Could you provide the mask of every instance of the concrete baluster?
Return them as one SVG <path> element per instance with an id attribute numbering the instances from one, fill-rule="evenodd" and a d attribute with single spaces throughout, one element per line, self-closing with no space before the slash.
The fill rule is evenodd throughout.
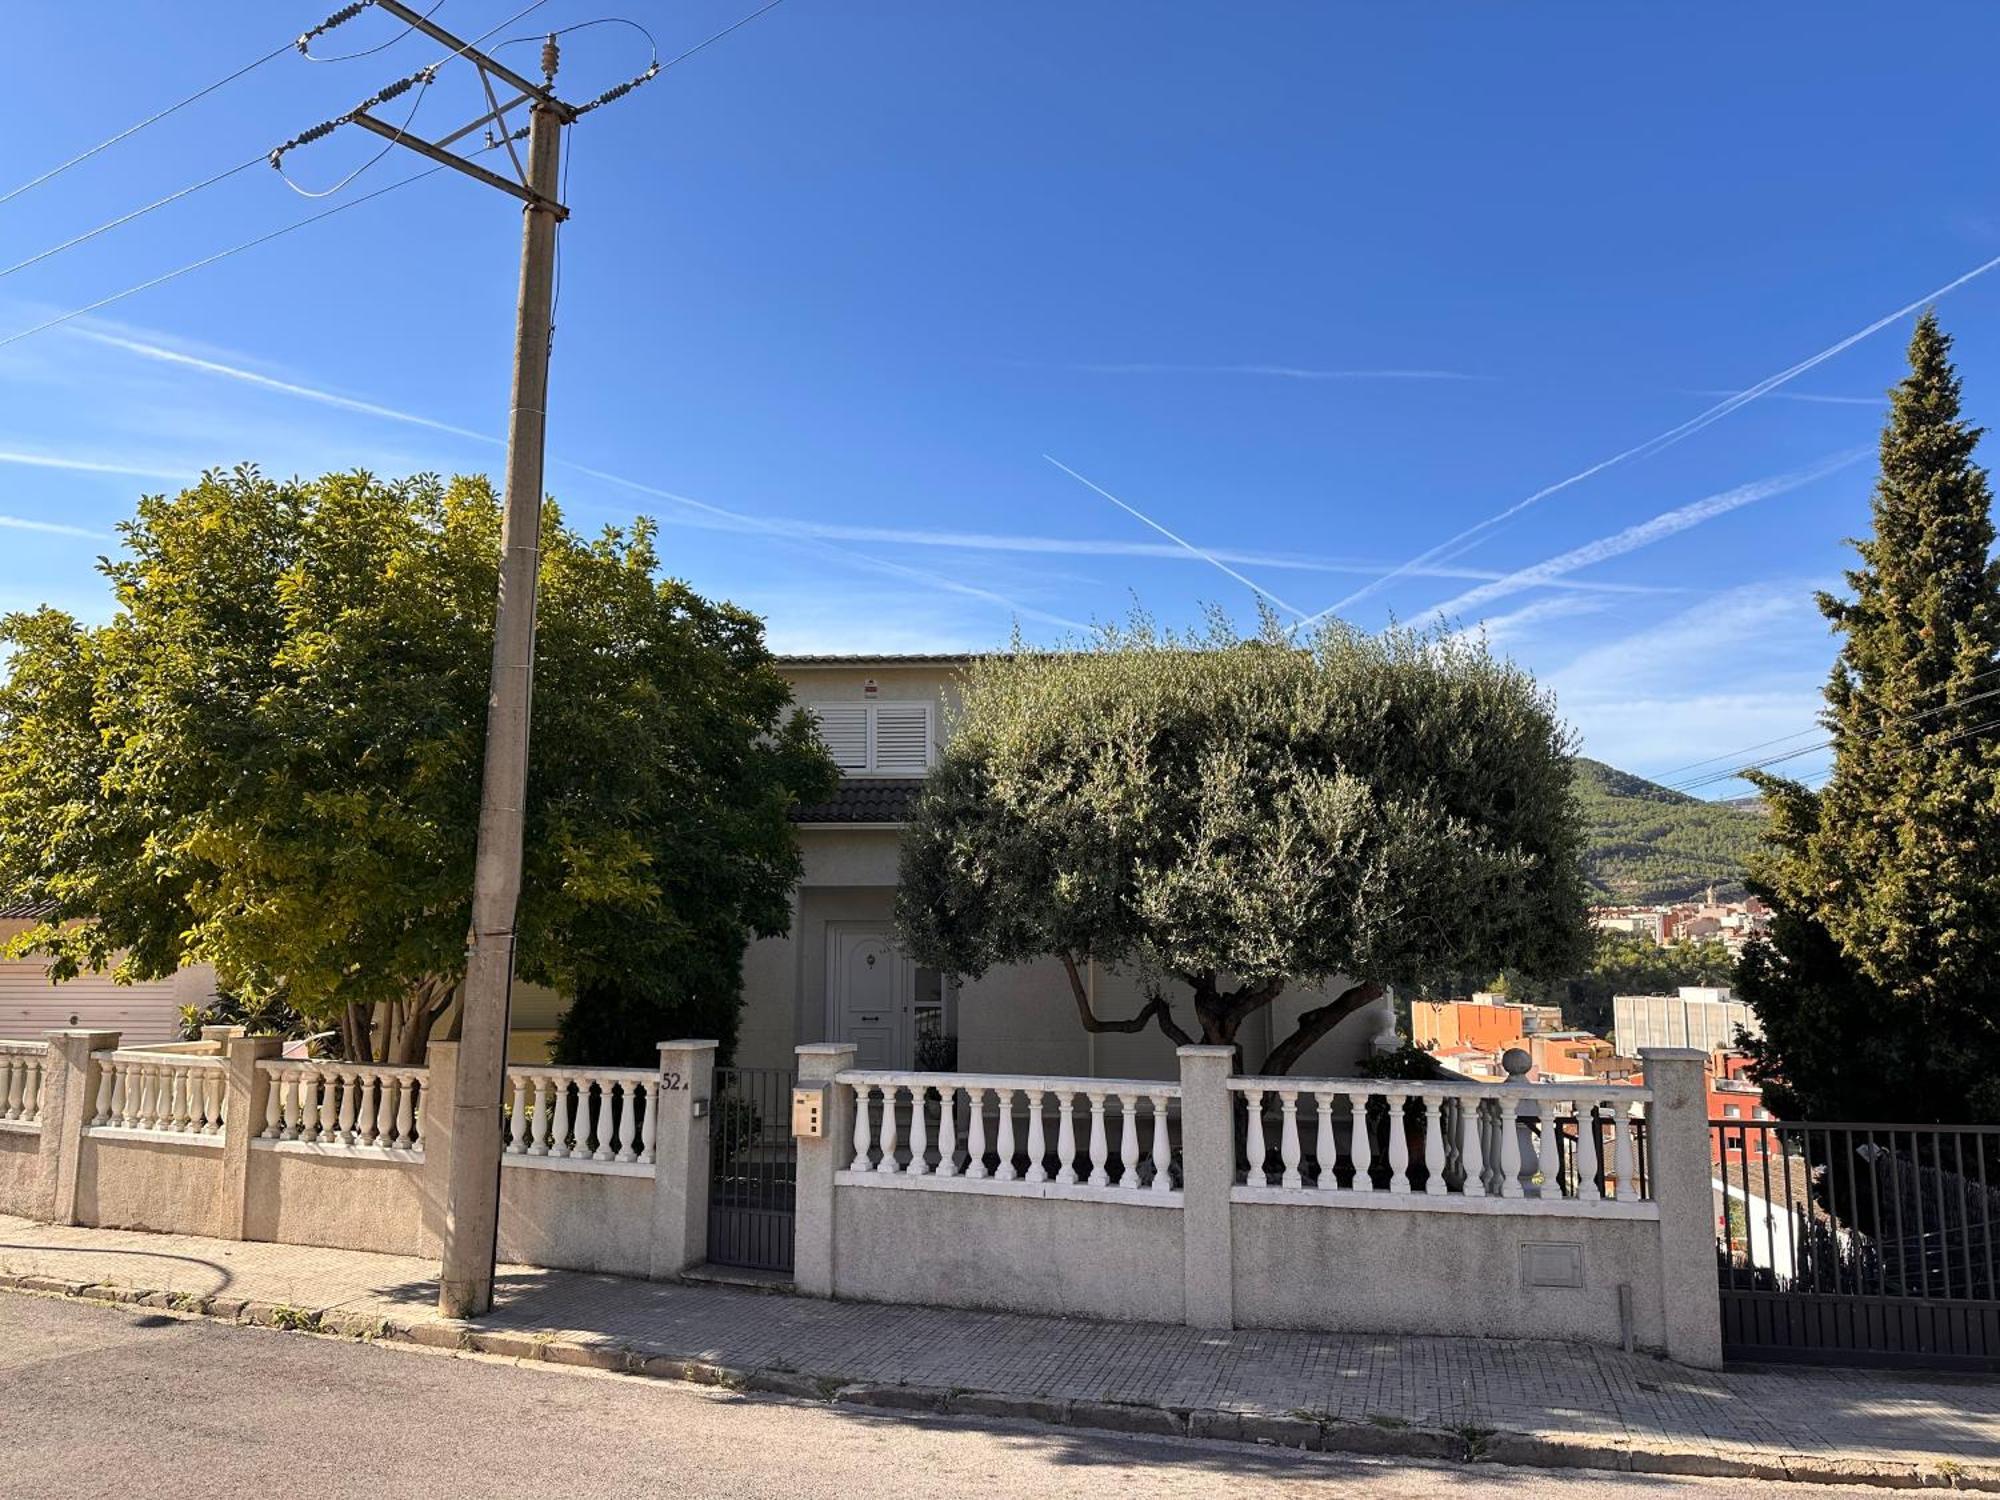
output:
<path id="1" fill-rule="evenodd" d="M 1046 1146 L 1043 1110 L 1044 1090 L 1029 1087 L 1025 1092 L 1028 1100 L 1027 1149 L 1029 1162 L 1025 1180 L 1031 1183 L 1042 1183 L 1048 1180 L 1045 1164 Z"/>
<path id="2" fill-rule="evenodd" d="M 974 1179 L 984 1179 L 989 1175 L 985 1160 L 987 1148 L 985 1121 L 985 1098 L 987 1091 L 984 1087 L 968 1087 L 967 1160 L 964 1176 Z"/>
<path id="3" fill-rule="evenodd" d="M 1301 1149 L 1297 1117 L 1298 1103 L 1298 1089 L 1287 1087 L 1278 1090 L 1281 1112 L 1281 1159 L 1283 1166 L 1281 1185 L 1294 1190 L 1303 1186 L 1300 1169 Z"/>
<path id="4" fill-rule="evenodd" d="M 1266 1146 L 1263 1128 L 1262 1107 L 1265 1090 L 1258 1088 L 1251 1088 L 1243 1091 L 1246 1121 L 1245 1151 L 1246 1167 L 1245 1183 L 1252 1187 L 1265 1187 L 1268 1183 L 1268 1177 L 1264 1169 Z"/>

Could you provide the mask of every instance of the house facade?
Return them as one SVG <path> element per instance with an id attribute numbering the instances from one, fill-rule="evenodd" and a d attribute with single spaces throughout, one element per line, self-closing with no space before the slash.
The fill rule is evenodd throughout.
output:
<path id="1" fill-rule="evenodd" d="M 863 1068 L 956 1068 L 960 1071 L 1094 1077 L 1171 1078 L 1179 1071 L 1173 1042 L 1158 1031 L 1090 1034 L 1081 1026 L 1066 975 L 1055 959 L 1002 968 L 961 986 L 899 953 L 893 932 L 898 849 L 909 805 L 949 729 L 964 656 L 874 656 L 780 657 L 798 704 L 815 715 L 843 776 L 834 798 L 795 815 L 804 866 L 788 934 L 752 944 L 744 960 L 744 1008 L 736 1060 L 743 1067 L 789 1068 L 802 1042 L 852 1041 Z M 1343 1076 L 1384 1035 L 1394 1038 L 1394 1014 L 1387 1000 L 1348 1019 L 1315 1046 L 1293 1071 L 1302 1076 Z M 1294 1028 L 1299 1014 L 1325 1001 L 1321 991 L 1289 992 L 1245 1025 L 1241 1040 L 1252 1065 Z M 1084 975 L 1098 1017 L 1122 1019 L 1145 1004 L 1135 978 L 1092 963 Z"/>
<path id="2" fill-rule="evenodd" d="M 109 973 L 81 975 L 60 985 L 50 983 L 48 963 L 42 958 L 0 959 L 0 1037 L 38 1039 L 49 1029 L 78 1028 L 117 1031 L 133 1045 L 172 1041 L 180 1036 L 180 1011 L 183 1006 L 206 1006 L 216 999 L 215 972 L 206 964 L 187 967 L 169 979 L 125 985 L 114 981 Z M 0 946 L 38 925 L 49 909 L 30 903 L 0 901 Z"/>

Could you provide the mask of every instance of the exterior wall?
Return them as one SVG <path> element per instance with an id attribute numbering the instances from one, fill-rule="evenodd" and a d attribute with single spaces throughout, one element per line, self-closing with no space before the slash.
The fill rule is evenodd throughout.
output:
<path id="1" fill-rule="evenodd" d="M 48 983 L 46 963 L 39 959 L 0 959 L 0 1037 L 40 1037 L 46 1030 L 69 1027 L 117 1030 L 133 1045 L 172 1041 L 179 1037 L 179 1009 L 184 1005 L 206 1005 L 216 997 L 214 970 L 206 965 L 190 966 L 170 979 L 129 985 L 115 983 L 109 974 L 87 974 L 57 986 Z M 0 946 L 35 925 L 32 921 L 0 918 Z"/>
<path id="2" fill-rule="evenodd" d="M 741 1067 L 790 1068 L 794 1046 L 828 1039 L 825 924 L 832 921 L 892 921 L 900 830 L 823 826 L 800 830 L 806 873 L 794 900 L 794 920 L 789 935 L 752 944 L 745 955 L 743 1013 L 736 1058 Z M 1154 1027 L 1140 1033 L 1088 1033 L 1082 1028 L 1061 964 L 1052 960 L 998 969 L 961 987 L 955 1008 L 961 1070 L 1108 1077 L 1167 1078 L 1177 1074 L 1174 1043 Z M 1311 1049 L 1295 1072 L 1345 1076 L 1366 1053 L 1381 1022 L 1366 1011 L 1348 1020 Z M 1322 990 L 1287 993 L 1246 1025 L 1240 1040 L 1253 1063 L 1292 1030 L 1302 1012 L 1324 1002 Z M 1146 1002 L 1139 979 L 1092 966 L 1086 976 L 1099 1017 L 1115 1018 L 1135 1014 Z"/>
<path id="3" fill-rule="evenodd" d="M 212 1146 L 190 1146 L 161 1141 L 108 1138 L 87 1134 L 82 1137 L 76 1181 L 75 1223 L 91 1227 L 145 1229 L 159 1232 L 204 1235 L 217 1234 L 221 1225 L 222 1151 Z"/>
<path id="4" fill-rule="evenodd" d="M 357 1120 L 344 1083 L 339 1114 L 354 1126 L 327 1124 L 328 1138 L 284 1140 L 265 1130 L 300 1133 L 296 1101 L 272 1090 L 278 1039 L 231 1036 L 209 1046 L 226 1048 L 220 1088 L 220 1133 L 167 1115 L 146 1130 L 89 1123 L 111 1066 L 195 1055 L 158 1049 L 114 1053 L 120 1039 L 113 1033 L 59 1032 L 49 1036 L 50 1074 L 39 1121 L 0 1131 L 0 1211 L 67 1223 L 425 1256 L 438 1254 L 457 1071 L 456 1044 L 433 1044 L 425 1070 L 401 1070 L 421 1086 L 416 1147 L 363 1144 L 370 1126 L 366 1105 Z M 596 1113 L 595 1153 L 508 1157 L 503 1163 L 499 1239 L 500 1257 L 555 1268 L 640 1276 L 676 1276 L 703 1257 L 709 1169 L 707 1120 L 694 1114 L 694 1101 L 712 1096 L 714 1042 L 662 1042 L 660 1074 L 618 1069 L 590 1075 L 599 1084 L 641 1088 L 653 1120 L 641 1137 L 638 1112 Z"/>
<path id="5" fill-rule="evenodd" d="M 1052 1198 L 978 1196 L 940 1190 L 840 1187 L 835 1208 L 834 1295 L 854 1299 L 1071 1314 L 1147 1322 L 1180 1322 L 1183 1301 L 1182 1230 L 1178 1211 Z"/>
<path id="6" fill-rule="evenodd" d="M 0 1131 L 0 1212 L 35 1218 L 45 1212 L 42 1167 L 42 1146 L 40 1134 L 26 1131 Z"/>
<path id="7" fill-rule="evenodd" d="M 1754 1011 L 1747 1003 L 1729 998 L 1727 990 L 1691 986 L 1675 996 L 1618 995 L 1614 997 L 1614 1039 L 1618 1053 L 1630 1057 L 1647 1048 L 1692 1048 L 1706 1052 L 1734 1049 L 1736 1030 L 1741 1027 L 1754 1037 L 1762 1033 Z"/>
<path id="8" fill-rule="evenodd" d="M 652 1274 L 654 1177 L 509 1167 L 502 1171 L 499 1252 L 504 1262 L 641 1277 Z"/>
<path id="9" fill-rule="evenodd" d="M 1618 1219 L 1550 1218 L 1526 1212 L 1481 1214 L 1359 1209 L 1341 1213 L 1302 1205 L 1238 1203 L 1232 1219 L 1235 1313 L 1241 1326 L 1509 1338 L 1548 1338 L 1613 1345 L 1622 1341 L 1618 1285 L 1630 1287 L 1636 1345 L 1656 1349 L 1664 1347 L 1658 1224 Z M 1529 1246 L 1575 1246 L 1583 1271 L 1577 1288 L 1532 1287 Z"/>
<path id="10" fill-rule="evenodd" d="M 394 1160 L 259 1145 L 250 1150 L 243 1237 L 247 1240 L 410 1255 L 438 1254 L 436 1235 L 427 1231 L 426 1179 L 421 1158 Z"/>

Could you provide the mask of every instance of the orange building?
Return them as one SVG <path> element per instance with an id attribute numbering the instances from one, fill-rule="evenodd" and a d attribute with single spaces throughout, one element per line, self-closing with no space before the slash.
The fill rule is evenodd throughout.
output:
<path id="1" fill-rule="evenodd" d="M 1524 1007 L 1510 1004 L 1459 1000 L 1417 1000 L 1412 1003 L 1411 1025 L 1413 1042 L 1433 1050 L 1468 1048 L 1497 1052 L 1523 1044 L 1525 1034 Z"/>

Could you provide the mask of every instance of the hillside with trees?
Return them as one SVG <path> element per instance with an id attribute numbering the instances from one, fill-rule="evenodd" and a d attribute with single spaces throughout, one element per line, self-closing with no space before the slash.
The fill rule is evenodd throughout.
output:
<path id="1" fill-rule="evenodd" d="M 1644 903 L 1695 898 L 1713 883 L 1719 897 L 1741 897 L 1748 859 L 1755 848 L 1764 817 L 1756 803 L 1703 801 L 1583 757 L 1575 761 L 1577 788 L 1586 830 L 1585 875 L 1595 898 L 1605 902 Z"/>

